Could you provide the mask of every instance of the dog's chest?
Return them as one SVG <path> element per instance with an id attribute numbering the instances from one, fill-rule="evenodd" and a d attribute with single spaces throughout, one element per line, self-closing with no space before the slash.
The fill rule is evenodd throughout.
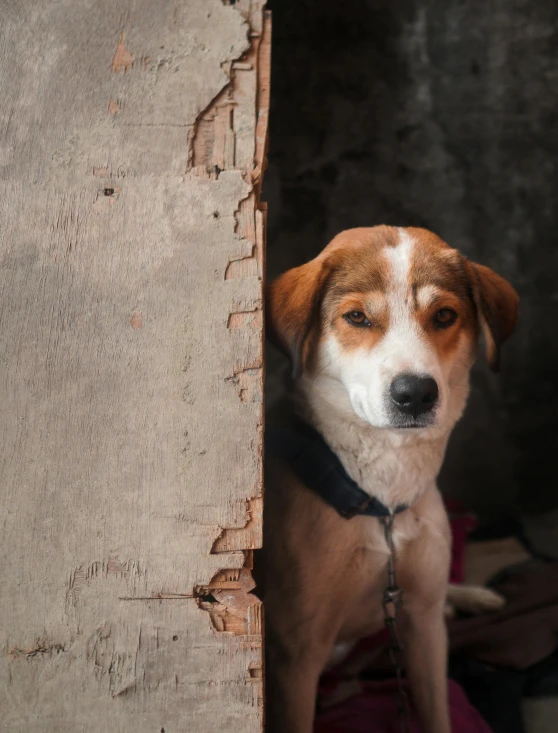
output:
<path id="1" fill-rule="evenodd" d="M 434 484 L 442 461 L 445 446 L 433 441 L 420 441 L 412 438 L 376 434 L 372 440 L 368 435 L 348 432 L 341 434 L 336 430 L 324 429 L 324 433 L 332 449 L 336 454 L 347 472 L 365 492 L 377 498 L 389 508 L 393 509 L 402 504 L 410 505 L 428 488 Z"/>
<path id="2" fill-rule="evenodd" d="M 355 542 L 359 549 L 351 584 L 353 598 L 347 609 L 339 635 L 339 640 L 349 640 L 377 633 L 383 626 L 383 618 L 382 601 L 384 590 L 389 585 L 388 570 L 389 550 L 380 518 L 361 516 L 352 519 Z M 409 545 L 421 540 L 423 548 L 429 540 L 432 530 L 430 523 L 414 506 L 395 516 L 393 528 L 393 539 L 398 583 L 405 589 L 404 559 Z M 435 498 L 438 492 L 427 492 Z"/>
<path id="3" fill-rule="evenodd" d="M 353 556 L 352 579 L 351 585 L 352 599 L 347 608 L 340 631 L 339 640 L 349 640 L 373 634 L 380 630 L 383 625 L 382 599 L 384 590 L 388 584 L 388 568 L 389 550 L 385 539 L 383 527 L 378 518 L 361 516 L 352 519 L 352 530 L 358 550 Z M 406 523 L 401 514 L 395 520 L 394 540 L 396 544 L 396 553 L 403 549 L 409 540 L 415 537 L 409 537 L 407 531 L 401 531 Z"/>

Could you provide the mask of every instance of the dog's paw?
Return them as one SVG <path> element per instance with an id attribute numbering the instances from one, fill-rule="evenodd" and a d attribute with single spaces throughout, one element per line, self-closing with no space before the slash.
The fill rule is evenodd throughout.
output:
<path id="1" fill-rule="evenodd" d="M 448 588 L 447 605 L 454 611 L 450 614 L 446 609 L 446 616 L 452 617 L 456 611 L 469 614 L 477 615 L 486 612 L 495 611 L 501 608 L 506 604 L 506 600 L 502 595 L 491 589 L 479 586 L 469 586 L 465 585 L 461 586 L 450 585 Z"/>

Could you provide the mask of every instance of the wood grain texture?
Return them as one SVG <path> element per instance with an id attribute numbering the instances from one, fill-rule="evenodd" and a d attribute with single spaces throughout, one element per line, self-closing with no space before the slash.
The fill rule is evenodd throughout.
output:
<path id="1" fill-rule="evenodd" d="M 262 280 L 264 213 L 258 201 L 268 100 L 261 87 L 269 77 L 269 18 L 261 0 L 124 0 L 32 0 L 22 3 L 4 2 L 0 32 L 0 395 L 1 542 L 0 547 L 0 705 L 2 730 L 71 733 L 204 733 L 222 729 L 256 733 L 262 730 L 262 663 L 261 608 L 251 592 L 251 550 L 261 545 L 262 335 Z"/>

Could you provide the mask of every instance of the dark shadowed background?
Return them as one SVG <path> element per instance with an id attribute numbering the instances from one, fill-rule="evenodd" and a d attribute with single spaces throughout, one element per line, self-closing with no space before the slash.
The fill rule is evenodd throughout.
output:
<path id="1" fill-rule="evenodd" d="M 504 348 L 501 375 L 493 375 L 483 363 L 475 370 L 469 407 L 452 439 L 441 479 L 442 488 L 488 518 L 532 515 L 558 510 L 558 342 L 556 334 L 558 327 L 558 211 L 555 200 L 558 189 L 558 2 L 554 0 L 397 0 L 269 0 L 274 24 L 269 164 L 264 195 L 269 203 L 268 277 L 313 258 L 340 229 L 381 224 L 428 227 L 472 259 L 492 267 L 513 284 L 522 297 L 520 328 Z M 277 390 L 279 362 L 275 352 L 268 361 L 270 391 Z"/>

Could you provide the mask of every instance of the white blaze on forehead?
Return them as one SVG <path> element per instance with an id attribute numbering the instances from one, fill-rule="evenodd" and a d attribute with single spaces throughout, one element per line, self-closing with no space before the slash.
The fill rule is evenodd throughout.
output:
<path id="1" fill-rule="evenodd" d="M 400 327 L 404 325 L 408 328 L 413 326 L 409 319 L 411 302 L 410 296 L 411 292 L 411 280 L 410 276 L 415 242 L 404 229 L 398 229 L 399 241 L 395 247 L 386 248 L 384 252 L 389 268 L 389 272 L 387 280 L 387 296 L 390 322 L 389 329 Z"/>
<path id="2" fill-rule="evenodd" d="M 414 300 L 412 296 L 412 278 L 411 274 L 415 247 L 421 246 L 403 229 L 398 229 L 399 241 L 396 246 L 384 250 L 389 269 L 387 280 L 388 285 L 386 294 L 389 312 L 389 323 L 387 332 L 380 347 L 384 353 L 384 360 L 382 368 L 386 373 L 386 378 L 393 378 L 399 373 L 409 372 L 419 374 L 427 374 L 435 377 L 436 367 L 436 359 L 435 354 L 416 317 Z M 423 288 L 425 298 L 433 294 L 428 288 Z"/>
<path id="3" fill-rule="evenodd" d="M 384 251 L 385 255 L 390 267 L 390 273 L 388 279 L 388 292 L 393 295 L 397 294 L 402 297 L 403 303 L 410 287 L 410 274 L 413 250 L 415 245 L 413 240 L 405 230 L 398 229 L 399 241 L 395 247 L 387 247 Z"/>

